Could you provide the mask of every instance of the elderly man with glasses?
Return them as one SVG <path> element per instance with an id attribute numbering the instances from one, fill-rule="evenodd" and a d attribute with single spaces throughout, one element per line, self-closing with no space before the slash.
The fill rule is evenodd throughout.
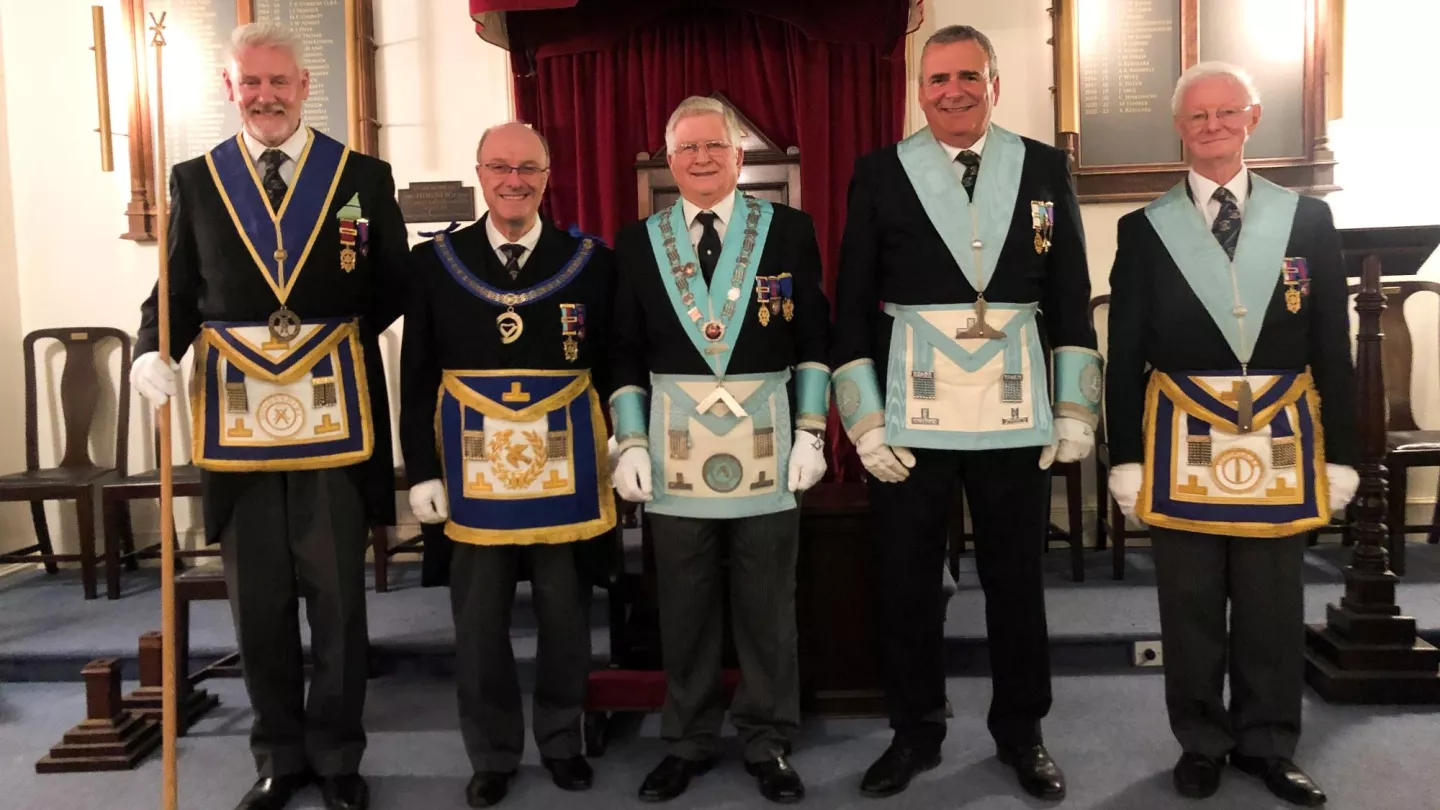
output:
<path id="1" fill-rule="evenodd" d="M 1322 525 L 1355 494 L 1356 483 L 1354 425 L 1356 386 L 1350 351 L 1346 281 L 1331 213 L 1326 203 L 1277 186 L 1246 169 L 1244 144 L 1261 120 L 1260 100 L 1249 75 L 1235 66 L 1208 61 L 1184 72 L 1173 95 L 1174 123 L 1192 169 L 1166 196 L 1121 219 L 1112 274 L 1106 407 L 1112 469 L 1109 488 L 1124 512 L 1150 524 L 1165 653 L 1166 700 L 1171 727 L 1183 751 L 1172 775 L 1177 792 L 1197 799 L 1215 794 L 1225 762 L 1261 779 L 1275 796 L 1304 807 L 1324 804 L 1326 794 L 1292 762 L 1300 730 L 1304 664 L 1302 568 L 1307 532 Z M 1223 696 L 1228 669 L 1231 700 Z"/>
<path id="2" fill-rule="evenodd" d="M 617 449 L 616 487 L 625 499 L 643 503 L 653 532 L 664 668 L 669 686 L 661 724 L 669 755 L 644 779 L 640 799 L 663 802 L 683 793 L 692 777 L 713 767 L 725 710 L 720 672 L 724 637 L 722 607 L 728 598 L 742 678 L 730 707 L 748 769 L 765 797 L 776 802 L 799 802 L 805 787 L 787 759 L 799 722 L 795 588 L 799 526 L 796 494 L 816 484 L 825 471 L 824 446 L 829 372 L 825 362 L 829 318 L 813 221 L 800 211 L 737 192 L 742 134 L 734 114 L 714 99 L 691 97 L 674 110 L 665 131 L 669 163 L 681 196 L 670 206 L 620 231 L 616 244 L 618 288 L 613 359 L 617 389 L 611 401 Z"/>
<path id="3" fill-rule="evenodd" d="M 543 222 L 538 212 L 548 176 L 549 150 L 542 136 L 521 123 L 508 123 L 486 130 L 479 143 L 477 172 L 489 211 L 478 222 L 457 230 L 455 225 L 414 248 L 401 359 L 402 392 L 401 440 L 411 486 L 409 504 L 421 522 L 439 524 L 456 544 L 451 567 L 451 598 L 457 638 L 456 675 L 462 736 L 475 773 L 465 793 L 471 808 L 500 803 L 516 773 L 524 747 L 524 714 L 508 632 L 517 579 L 529 578 L 539 630 L 532 728 L 543 763 L 560 789 L 575 791 L 591 788 L 593 772 L 581 754 L 581 724 L 590 660 L 587 590 L 576 567 L 585 541 L 610 531 L 617 520 L 606 457 L 602 397 L 609 392 L 607 337 L 614 276 L 610 252 L 598 239 Z"/>

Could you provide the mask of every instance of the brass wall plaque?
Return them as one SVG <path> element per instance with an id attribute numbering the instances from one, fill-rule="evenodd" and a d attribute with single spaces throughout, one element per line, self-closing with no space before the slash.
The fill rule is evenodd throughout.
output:
<path id="1" fill-rule="evenodd" d="M 437 181 L 433 182 L 415 182 L 398 191 L 398 200 L 406 223 L 447 223 L 454 222 L 467 223 L 476 220 L 475 196 L 473 187 L 464 186 L 462 181 Z"/>

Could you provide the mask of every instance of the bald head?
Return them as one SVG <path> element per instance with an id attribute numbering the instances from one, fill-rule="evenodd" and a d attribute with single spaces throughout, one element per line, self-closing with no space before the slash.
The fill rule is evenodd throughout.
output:
<path id="1" fill-rule="evenodd" d="M 517 241 L 534 226 L 548 178 L 549 162 L 548 146 L 542 136 L 529 126 L 518 122 L 511 122 L 489 128 L 483 134 L 477 148 L 477 174 L 492 223 L 511 241 Z"/>
<path id="2" fill-rule="evenodd" d="M 487 144 L 492 145 L 494 151 L 503 145 L 507 150 L 513 146 L 538 147 L 538 165 L 548 168 L 550 158 L 548 143 L 538 132 L 529 125 L 516 121 L 512 121 L 490 127 L 483 132 L 477 147 L 477 163 L 483 164 L 487 162 Z"/>

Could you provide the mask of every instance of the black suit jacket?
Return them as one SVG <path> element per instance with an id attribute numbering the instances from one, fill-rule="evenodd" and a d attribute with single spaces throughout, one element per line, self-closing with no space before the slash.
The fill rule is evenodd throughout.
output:
<path id="1" fill-rule="evenodd" d="M 566 287 L 544 299 L 515 309 L 525 325 L 519 338 L 509 345 L 502 343 L 495 318 L 506 310 L 471 294 L 451 277 L 430 240 L 415 246 L 411 253 L 410 286 L 402 347 L 400 436 L 408 475 L 415 482 L 439 478 L 442 471 L 436 448 L 435 411 L 443 370 L 546 369 L 591 369 L 594 385 L 603 402 L 611 392 L 607 345 L 612 329 L 609 311 L 613 301 L 615 276 L 611 251 L 600 242 L 583 270 Z M 501 290 L 524 290 L 556 275 L 576 252 L 580 239 L 544 221 L 540 237 L 517 278 L 512 280 L 489 243 L 483 216 L 479 221 L 453 233 L 447 238 L 460 261 L 481 280 Z M 565 359 L 560 314 L 561 303 L 579 303 L 585 307 L 585 337 L 579 341 L 576 361 Z"/>
<path id="2" fill-rule="evenodd" d="M 1145 392 L 1151 367 L 1166 373 L 1196 373 L 1239 369 L 1240 363 L 1217 326 L 1180 271 L 1142 209 L 1126 215 L 1119 221 L 1117 253 L 1111 274 L 1106 395 L 1106 427 L 1111 464 L 1144 462 L 1143 417 Z M 1347 285 L 1331 211 L 1324 201 L 1301 196 L 1284 256 L 1307 258 L 1311 290 L 1296 314 L 1286 310 L 1284 282 L 1277 279 L 1249 365 L 1253 369 L 1302 371 L 1309 367 L 1321 399 L 1321 419 L 1328 463 L 1356 464 L 1354 433 L 1356 382 L 1351 358 Z"/>
<path id="3" fill-rule="evenodd" d="M 825 364 L 830 324 L 828 303 L 822 289 L 822 269 L 813 221 L 807 213 L 776 203 L 766 243 L 757 268 L 757 276 L 776 276 L 789 272 L 793 277 L 794 318 L 789 321 L 777 314 L 764 326 L 759 319 L 755 291 L 749 291 L 743 313 L 744 326 L 733 346 L 727 375 L 781 371 L 807 361 Z M 658 268 L 644 219 L 624 227 L 617 236 L 615 248 L 619 282 L 614 313 L 616 334 L 612 349 L 614 387 L 637 386 L 649 392 L 649 372 L 702 375 L 714 373 L 674 312 L 667 290 L 672 283 L 670 268 Z M 731 326 L 740 324 L 742 316 L 738 310 Z M 737 220 L 726 227 L 743 227 Z"/>
<path id="4" fill-rule="evenodd" d="M 390 165 L 368 155 L 351 152 L 312 248 L 286 304 L 303 318 L 359 316 L 374 429 L 373 453 L 370 459 L 348 468 L 377 523 L 394 524 L 394 474 L 388 399 L 378 337 L 402 312 L 408 235 L 397 203 Z M 265 321 L 280 304 L 249 253 L 201 156 L 175 165 L 170 182 L 169 253 L 169 322 L 172 358 L 179 361 L 194 342 L 204 321 Z M 234 500 L 258 474 L 205 472 L 203 478 L 206 533 L 215 540 L 231 514 Z M 341 267 L 338 210 L 357 194 L 369 225 L 369 249 L 348 274 Z M 158 284 L 143 305 L 136 355 L 158 350 Z"/>
<path id="5" fill-rule="evenodd" d="M 834 369 L 861 358 L 874 359 L 883 393 L 893 318 L 879 309 L 884 302 L 908 305 L 974 303 L 978 296 L 927 215 L 892 145 L 859 159 L 850 185 L 846 225 L 842 242 L 836 300 L 837 317 L 832 362 Z M 1059 149 L 1022 137 L 1026 151 L 1014 213 L 993 277 L 986 280 L 985 298 L 992 303 L 1040 303 L 1044 338 L 1050 347 L 1073 346 L 1094 349 L 1097 343 L 1088 313 L 1090 285 L 1080 212 L 1065 154 Z M 1050 249 L 1042 254 L 1035 251 L 1030 201 L 1053 201 L 1055 220 Z"/>

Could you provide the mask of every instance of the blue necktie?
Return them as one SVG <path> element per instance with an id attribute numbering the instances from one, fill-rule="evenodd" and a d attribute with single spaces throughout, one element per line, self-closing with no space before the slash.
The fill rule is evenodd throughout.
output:
<path id="1" fill-rule="evenodd" d="M 1242 218 L 1235 195 L 1228 188 L 1220 187 L 1212 194 L 1212 199 L 1220 203 L 1220 209 L 1212 227 L 1212 232 L 1229 258 L 1233 261 L 1241 230 Z"/>

